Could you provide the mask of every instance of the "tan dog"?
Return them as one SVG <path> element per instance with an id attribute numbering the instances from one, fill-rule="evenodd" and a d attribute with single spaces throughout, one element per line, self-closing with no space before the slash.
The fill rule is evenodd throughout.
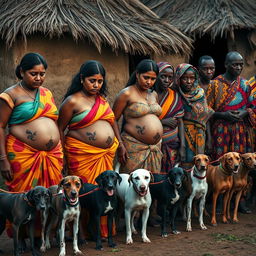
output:
<path id="1" fill-rule="evenodd" d="M 188 231 L 192 231 L 191 222 L 191 214 L 193 199 L 196 198 L 196 199 L 200 199 L 199 210 L 199 223 L 202 230 L 206 230 L 208 228 L 204 225 L 203 220 L 203 214 L 205 206 L 205 201 L 208 189 L 208 185 L 206 181 L 206 174 L 208 167 L 209 163 L 209 159 L 207 155 L 201 154 L 199 154 L 194 157 L 194 165 L 192 169 L 188 174 L 188 188 L 191 188 L 190 189 L 187 201 L 187 226 L 186 230 Z"/>
<path id="2" fill-rule="evenodd" d="M 233 194 L 236 193 L 235 201 L 235 205 L 233 218 L 233 222 L 238 222 L 237 211 L 238 213 L 238 205 L 242 194 L 245 189 L 246 189 L 248 176 L 249 171 L 255 169 L 256 167 L 256 154 L 254 153 L 247 153 L 240 155 L 242 160 L 239 166 L 239 168 L 238 173 L 233 176 L 233 185 L 231 189 L 228 201 L 228 212 L 227 216 L 229 220 L 230 218 L 230 204 Z"/>
<path id="3" fill-rule="evenodd" d="M 239 153 L 234 152 L 230 152 L 225 154 L 219 159 L 220 163 L 218 166 L 209 165 L 207 173 L 207 181 L 209 188 L 209 192 L 213 192 L 212 201 L 212 213 L 211 224 L 215 226 L 217 225 L 216 220 L 216 204 L 219 194 L 224 194 L 223 203 L 223 223 L 227 223 L 227 205 L 230 191 L 232 187 L 233 183 L 233 174 L 237 173 L 241 158 L 240 157 Z"/>
<path id="4" fill-rule="evenodd" d="M 52 227 L 57 227 L 57 237 L 59 238 L 60 252 L 59 256 L 66 256 L 65 239 L 65 226 L 66 222 L 73 221 L 73 245 L 74 255 L 83 255 L 83 253 L 79 250 L 77 241 L 79 225 L 80 210 L 79 197 L 79 191 L 83 183 L 79 177 L 75 176 L 66 176 L 60 181 L 59 185 L 52 186 L 48 189 L 52 194 L 52 201 L 51 206 L 52 210 L 52 214 L 49 215 L 49 224 L 46 228 L 46 232 L 45 239 L 46 240 L 42 239 L 41 251 L 44 252 L 45 250 L 50 248 L 50 243 L 49 238 Z"/>

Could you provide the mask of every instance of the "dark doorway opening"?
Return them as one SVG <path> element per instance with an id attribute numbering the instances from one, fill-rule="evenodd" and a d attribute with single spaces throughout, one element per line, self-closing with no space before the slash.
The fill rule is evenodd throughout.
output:
<path id="1" fill-rule="evenodd" d="M 137 54 L 135 55 L 129 55 L 129 75 L 131 75 L 136 68 L 137 64 L 144 59 L 148 59 L 151 57 L 148 55 L 141 55 Z"/>
<path id="2" fill-rule="evenodd" d="M 216 69 L 215 74 L 214 78 L 215 77 L 225 72 L 225 67 L 224 63 L 226 54 L 228 53 L 227 40 L 227 39 L 220 37 L 216 37 L 214 41 L 212 41 L 210 36 L 209 35 L 205 35 L 201 37 L 197 37 L 194 43 L 194 48 L 193 55 L 190 60 L 190 64 L 197 67 L 199 58 L 204 55 L 209 55 L 214 58 Z"/>

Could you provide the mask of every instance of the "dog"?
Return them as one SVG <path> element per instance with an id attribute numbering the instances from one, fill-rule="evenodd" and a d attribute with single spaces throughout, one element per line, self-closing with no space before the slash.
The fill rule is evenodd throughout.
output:
<path id="1" fill-rule="evenodd" d="M 233 174 L 237 173 L 241 158 L 240 157 L 239 153 L 235 152 L 230 152 L 225 154 L 219 158 L 220 164 L 216 166 L 209 165 L 206 177 L 207 177 L 207 180 L 209 191 L 213 193 L 212 198 L 212 212 L 211 223 L 213 226 L 217 226 L 216 217 L 216 202 L 219 194 L 224 194 L 223 203 L 223 215 L 222 219 L 223 223 L 227 223 L 227 205 L 229 194 L 233 184 Z"/>
<path id="2" fill-rule="evenodd" d="M 182 181 L 184 177 L 184 172 L 182 168 L 178 167 L 174 167 L 166 174 L 153 174 L 154 182 L 150 184 L 150 190 L 153 202 L 155 199 L 157 202 L 157 213 L 161 218 L 161 237 L 168 237 L 167 226 L 167 221 L 170 216 L 170 222 L 173 235 L 181 233 L 176 229 L 175 220 L 181 197 Z"/>
<path id="3" fill-rule="evenodd" d="M 5 229 L 6 222 L 7 218 L 12 223 L 13 231 L 13 235 L 14 255 L 16 256 L 20 255 L 19 248 L 19 231 L 22 224 L 29 224 L 29 235 L 31 247 L 32 255 L 34 256 L 41 255 L 39 251 L 36 250 L 34 243 L 34 224 L 37 211 L 45 211 L 49 205 L 50 199 L 50 193 L 45 187 L 41 186 L 36 186 L 36 187 L 25 193 L 14 194 L 6 192 L 0 192 L 0 236 Z"/>
<path id="4" fill-rule="evenodd" d="M 117 185 L 117 194 L 120 199 L 124 205 L 125 216 L 126 232 L 126 244 L 133 244 L 132 233 L 137 233 L 137 232 L 134 226 L 134 219 L 137 212 L 142 211 L 142 240 L 146 243 L 151 243 L 147 236 L 146 231 L 147 223 L 149 215 L 149 210 L 152 201 L 149 189 L 149 184 L 152 179 L 149 171 L 144 169 L 138 169 L 128 174 L 120 174 L 122 179 L 121 183 Z"/>
<path id="5" fill-rule="evenodd" d="M 191 230 L 192 232 L 191 221 L 191 215 L 193 199 L 196 198 L 196 199 L 200 199 L 199 208 L 199 223 L 200 227 L 203 231 L 207 229 L 203 221 L 203 213 L 204 211 L 206 198 L 208 190 L 208 185 L 206 179 L 206 173 L 208 168 L 209 162 L 209 158 L 207 155 L 201 154 L 197 154 L 199 155 L 194 156 L 193 160 L 194 164 L 190 172 L 188 172 L 188 184 L 190 192 L 188 197 L 186 200 L 186 215 L 187 222 L 186 231 L 190 232 Z"/>
<path id="6" fill-rule="evenodd" d="M 227 218 L 230 219 L 230 204 L 233 194 L 236 193 L 235 200 L 235 205 L 234 209 L 233 222 L 236 223 L 238 222 L 237 211 L 238 213 L 238 205 L 242 194 L 245 189 L 246 189 L 247 185 L 248 174 L 250 170 L 254 170 L 256 167 L 256 154 L 254 153 L 246 153 L 240 155 L 241 159 L 241 164 L 240 162 L 238 173 L 233 176 L 233 185 L 230 192 L 228 202 L 228 208 Z"/>
<path id="7" fill-rule="evenodd" d="M 116 213 L 117 205 L 116 188 L 117 184 L 121 182 L 121 178 L 118 173 L 112 170 L 107 170 L 100 174 L 95 180 L 99 186 L 93 184 L 85 183 L 80 191 L 80 200 L 81 208 L 87 209 L 89 212 L 89 220 L 88 229 L 94 237 L 96 241 L 96 250 L 102 250 L 101 232 L 100 225 L 100 216 L 108 216 L 107 220 L 108 234 L 108 245 L 113 248 L 117 245 L 113 242 L 112 231 L 112 226 L 114 217 Z M 93 227 L 94 223 L 96 227 L 96 237 L 94 236 Z"/>
<path id="8" fill-rule="evenodd" d="M 50 233 L 53 227 L 57 227 L 57 234 L 58 242 L 60 246 L 60 251 L 59 256 L 66 256 L 65 233 L 65 228 L 66 222 L 73 221 L 73 250 L 75 255 L 85 255 L 79 250 L 78 246 L 77 241 L 79 225 L 80 209 L 79 198 L 79 191 L 81 188 L 83 183 L 81 179 L 77 176 L 66 176 L 60 181 L 59 185 L 55 185 L 48 188 L 52 195 L 51 210 L 49 217 L 49 224 L 42 229 L 46 230 L 45 239 L 42 236 L 42 244 L 40 250 L 43 252 L 51 247 L 49 239 Z"/>

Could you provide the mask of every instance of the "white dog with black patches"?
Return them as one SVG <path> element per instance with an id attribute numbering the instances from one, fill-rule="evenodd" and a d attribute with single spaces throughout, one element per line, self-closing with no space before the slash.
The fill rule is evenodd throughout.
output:
<path id="1" fill-rule="evenodd" d="M 138 211 L 142 211 L 142 230 L 141 230 L 143 242 L 147 243 L 151 242 L 147 236 L 146 231 L 147 223 L 149 215 L 149 209 L 152 201 L 149 189 L 149 184 L 151 179 L 151 175 L 149 171 L 144 169 L 138 169 L 128 174 L 120 174 L 122 180 L 120 184 L 117 184 L 117 194 L 119 198 L 123 201 L 125 210 L 126 237 L 126 244 L 133 244 L 132 233 L 137 233 L 137 232 L 134 226 L 134 217 Z"/>

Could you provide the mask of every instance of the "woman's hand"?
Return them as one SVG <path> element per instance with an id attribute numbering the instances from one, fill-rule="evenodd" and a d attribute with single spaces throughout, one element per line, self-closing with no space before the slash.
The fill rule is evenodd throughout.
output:
<path id="1" fill-rule="evenodd" d="M 11 169 L 11 166 L 8 160 L 9 159 L 3 159 L 5 160 L 0 160 L 0 166 L 1 174 L 3 178 L 4 179 L 8 181 L 12 181 L 13 179 L 13 173 Z"/>
<path id="2" fill-rule="evenodd" d="M 124 165 L 129 157 L 128 154 L 128 153 L 123 143 L 120 143 L 118 149 L 117 148 L 118 158 L 119 162 Z"/>

